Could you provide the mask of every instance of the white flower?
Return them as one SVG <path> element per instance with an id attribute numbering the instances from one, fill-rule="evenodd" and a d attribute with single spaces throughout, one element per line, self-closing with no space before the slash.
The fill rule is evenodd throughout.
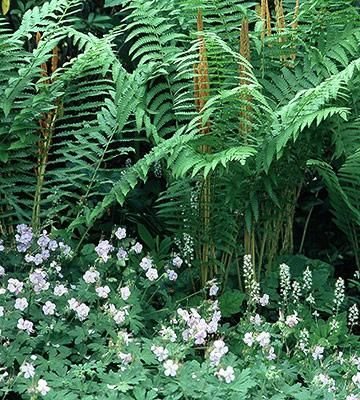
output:
<path id="1" fill-rule="evenodd" d="M 94 283 L 98 280 L 99 280 L 100 276 L 99 272 L 93 267 L 91 267 L 88 271 L 87 270 L 83 276 L 83 279 L 87 284 Z"/>
<path id="2" fill-rule="evenodd" d="M 290 315 L 286 317 L 285 324 L 291 328 L 295 327 L 299 322 L 300 320 L 296 311 L 295 310 L 294 314 Z"/>
<path id="3" fill-rule="evenodd" d="M 303 273 L 303 289 L 308 292 L 309 291 L 312 289 L 312 272 L 309 267 L 310 266 L 307 266 Z"/>
<path id="4" fill-rule="evenodd" d="M 97 294 L 100 298 L 108 298 L 108 296 L 110 292 L 110 290 L 109 286 L 105 286 L 101 287 L 97 287 L 95 290 Z"/>
<path id="5" fill-rule="evenodd" d="M 176 281 L 178 277 L 178 274 L 173 270 L 169 269 L 167 270 L 166 270 L 168 277 L 169 280 L 172 281 Z"/>
<path id="6" fill-rule="evenodd" d="M 118 355 L 124 365 L 128 365 L 127 364 L 131 363 L 132 359 L 132 357 L 131 353 L 122 353 L 121 351 Z"/>
<path id="7" fill-rule="evenodd" d="M 336 282 L 335 285 L 334 302 L 333 311 L 337 313 L 338 313 L 340 307 L 344 301 L 345 299 L 345 282 L 343 278 L 339 277 Z"/>
<path id="8" fill-rule="evenodd" d="M 17 323 L 17 328 L 20 330 L 26 331 L 29 335 L 34 332 L 33 328 L 33 324 L 32 322 L 28 320 L 24 320 L 23 318 L 20 318 Z"/>
<path id="9" fill-rule="evenodd" d="M 26 298 L 17 298 L 15 302 L 14 308 L 20 310 L 20 311 L 24 311 L 28 306 L 28 302 Z"/>
<path id="10" fill-rule="evenodd" d="M 259 344 L 261 347 L 265 347 L 269 345 L 270 343 L 270 334 L 267 332 L 262 332 L 257 336 L 256 340 Z"/>
<path id="11" fill-rule="evenodd" d="M 315 300 L 313 295 L 311 293 L 306 297 L 305 301 L 309 303 L 310 304 L 315 304 Z"/>
<path id="12" fill-rule="evenodd" d="M 153 281 L 157 279 L 158 277 L 158 272 L 156 268 L 154 268 L 150 267 L 146 272 L 146 274 L 145 274 L 147 278 L 151 281 Z"/>
<path id="13" fill-rule="evenodd" d="M 157 359 L 157 360 L 161 362 L 166 360 L 168 358 L 169 354 L 168 350 L 165 348 L 161 346 L 157 346 L 153 345 L 152 347 L 151 345 L 151 350 L 154 354 Z"/>
<path id="14" fill-rule="evenodd" d="M 0 306 L 0 317 L 4 316 L 4 307 L 2 306 Z"/>
<path id="15" fill-rule="evenodd" d="M 183 260 L 178 256 L 177 256 L 173 258 L 172 263 L 175 267 L 180 268 L 183 263 Z"/>
<path id="16" fill-rule="evenodd" d="M 263 294 L 263 296 L 259 298 L 259 302 L 261 306 L 265 306 L 269 304 L 269 295 L 267 294 Z"/>
<path id="17" fill-rule="evenodd" d="M 45 396 L 50 390 L 49 385 L 48 387 L 47 381 L 43 379 L 39 379 L 36 389 L 42 396 Z"/>
<path id="18" fill-rule="evenodd" d="M 307 354 L 309 350 L 308 349 L 309 335 L 310 337 L 308 330 L 305 328 L 300 331 L 300 339 L 298 345 L 299 349 L 300 348 L 304 354 Z"/>
<path id="19" fill-rule="evenodd" d="M 113 251 L 115 249 L 114 248 L 107 239 L 102 241 L 101 240 L 96 248 L 95 246 L 95 250 L 103 262 L 107 262 L 110 257 L 109 253 Z"/>
<path id="20" fill-rule="evenodd" d="M 61 284 L 54 286 L 54 295 L 58 296 L 60 296 L 58 297 L 63 296 L 63 295 L 68 293 L 68 289 L 62 284 Z"/>
<path id="21" fill-rule="evenodd" d="M 219 290 L 219 288 L 215 283 L 213 284 L 212 285 L 209 290 L 209 295 L 212 296 L 216 296 Z"/>
<path id="22" fill-rule="evenodd" d="M 120 227 L 116 230 L 115 235 L 119 240 L 126 238 L 126 228 L 120 228 Z"/>
<path id="23" fill-rule="evenodd" d="M 143 248 L 142 244 L 138 242 L 136 242 L 134 246 L 131 248 L 136 254 L 140 254 Z"/>
<path id="24" fill-rule="evenodd" d="M 24 378 L 29 379 L 29 378 L 33 378 L 35 374 L 35 368 L 33 364 L 29 363 L 25 363 L 20 367 L 20 371 L 24 376 Z"/>
<path id="25" fill-rule="evenodd" d="M 244 339 L 243 340 L 246 345 L 250 347 L 253 345 L 254 341 L 253 333 L 252 332 L 248 332 L 244 335 Z"/>
<path id="26" fill-rule="evenodd" d="M 246 290 L 249 295 L 249 302 L 253 304 L 254 304 L 258 303 L 260 295 L 260 287 L 258 282 L 257 282 L 252 262 L 251 255 L 247 254 L 248 255 L 244 255 L 243 262 L 243 270 L 245 285 Z"/>
<path id="27" fill-rule="evenodd" d="M 5 377 L 6 379 L 9 375 L 9 373 L 5 370 L 6 371 L 1 374 L 0 375 L 0 383 L 4 382 L 5 381 Z M 4 368 L 1 369 L 4 370 Z"/>
<path id="28" fill-rule="evenodd" d="M 320 346 L 316 346 L 312 354 L 312 356 L 314 360 L 318 360 L 319 358 L 319 360 L 323 359 L 324 347 Z"/>
<path id="29" fill-rule="evenodd" d="M 0 277 L 3 277 L 5 274 L 5 270 L 3 266 L 0 266 Z"/>
<path id="30" fill-rule="evenodd" d="M 68 300 L 68 304 L 70 309 L 74 311 L 76 311 L 76 309 L 79 305 L 80 303 L 74 298 L 72 298 Z"/>
<path id="31" fill-rule="evenodd" d="M 125 315 L 126 317 L 125 311 L 121 310 L 117 310 L 119 311 L 116 311 L 113 317 L 113 319 L 116 323 L 117 324 L 122 324 L 125 320 Z"/>
<path id="32" fill-rule="evenodd" d="M 351 327 L 357 324 L 359 320 L 359 310 L 357 306 L 357 304 L 353 304 L 349 309 L 348 320 L 350 321 L 348 322 Z"/>
<path id="33" fill-rule="evenodd" d="M 272 345 L 269 349 L 269 352 L 266 358 L 271 361 L 275 359 L 276 359 L 276 355 L 274 351 L 274 347 Z"/>
<path id="34" fill-rule="evenodd" d="M 290 268 L 287 264 L 283 263 L 279 266 L 280 272 L 279 270 L 280 278 L 280 293 L 283 301 L 283 305 L 287 304 L 288 297 L 291 290 L 291 283 L 290 279 L 291 277 L 290 272 Z"/>
<path id="35" fill-rule="evenodd" d="M 347 400 L 360 400 L 360 398 L 352 394 L 351 394 L 347 396 L 346 399 Z"/>
<path id="36" fill-rule="evenodd" d="M 190 315 L 188 311 L 181 308 L 178 308 L 177 310 L 177 314 L 181 316 L 182 319 L 186 322 L 190 319 Z"/>
<path id="37" fill-rule="evenodd" d="M 18 280 L 18 279 L 11 278 L 8 280 L 8 284 L 7 288 L 9 291 L 10 292 L 16 294 L 16 295 L 20 293 L 23 289 L 24 283 Z"/>
<path id="38" fill-rule="evenodd" d="M 140 267 L 145 271 L 146 271 L 151 268 L 153 264 L 152 265 L 152 260 L 148 257 L 143 257 L 140 263 Z"/>
<path id="39" fill-rule="evenodd" d="M 352 381 L 356 386 L 360 388 L 360 372 L 356 372 L 358 373 L 352 377 Z"/>
<path id="40" fill-rule="evenodd" d="M 55 313 L 56 305 L 50 301 L 46 301 L 42 308 L 44 315 L 54 315 Z"/>
<path id="41" fill-rule="evenodd" d="M 171 342 L 175 342 L 177 338 L 177 336 L 173 329 L 172 329 L 169 327 L 163 327 L 159 332 L 159 333 L 164 340 L 167 340 Z"/>
<path id="42" fill-rule="evenodd" d="M 34 291 L 37 293 L 41 293 L 40 292 L 48 289 L 50 285 L 47 281 L 47 273 L 43 270 L 39 268 L 33 271 L 29 276 L 29 281 L 32 283 Z"/>
<path id="43" fill-rule="evenodd" d="M 4 288 L 0 288 L 0 295 L 2 295 L 6 293 L 6 289 Z"/>
<path id="44" fill-rule="evenodd" d="M 255 325 L 258 326 L 260 326 L 262 324 L 262 320 L 259 314 L 254 315 L 256 316 L 251 316 L 250 318 L 250 322 Z"/>
<path id="45" fill-rule="evenodd" d="M 122 287 L 120 290 L 120 294 L 122 299 L 125 301 L 130 297 L 131 293 L 130 288 L 126 286 L 127 287 Z"/>
<path id="46" fill-rule="evenodd" d="M 126 330 L 121 330 L 118 335 L 123 341 L 126 346 L 130 344 L 129 343 L 133 341 L 132 334 L 127 332 Z"/>
<path id="47" fill-rule="evenodd" d="M 177 372 L 177 371 L 179 367 L 174 361 L 170 360 L 166 360 L 163 364 L 164 370 L 165 368 L 164 374 L 167 376 L 172 376 L 172 377 L 176 376 Z"/>
<path id="48" fill-rule="evenodd" d="M 82 303 L 81 304 L 77 306 L 75 311 L 76 311 L 78 319 L 81 321 L 85 320 L 88 316 L 90 309 L 86 304 Z"/>
<path id="49" fill-rule="evenodd" d="M 234 371 L 233 367 L 229 366 L 226 369 L 222 368 L 219 369 L 219 371 L 215 372 L 215 376 L 216 376 L 221 380 L 225 380 L 226 383 L 231 383 L 235 378 Z"/>
<path id="50" fill-rule="evenodd" d="M 117 253 L 117 256 L 118 260 L 125 260 L 127 258 L 128 254 L 126 250 L 121 247 L 121 249 L 120 247 Z"/>
<path id="51" fill-rule="evenodd" d="M 223 340 L 216 340 L 213 345 L 213 349 L 210 353 L 209 357 L 211 365 L 216 366 L 220 363 L 221 358 L 228 352 L 228 348 L 224 342 Z"/>

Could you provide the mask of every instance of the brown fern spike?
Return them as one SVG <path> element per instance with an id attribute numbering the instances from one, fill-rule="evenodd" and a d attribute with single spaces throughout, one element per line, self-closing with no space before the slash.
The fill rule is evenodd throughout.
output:
<path id="1" fill-rule="evenodd" d="M 291 26 L 294 32 L 296 30 L 298 26 L 298 22 L 297 18 L 299 13 L 299 6 L 300 8 L 299 0 L 296 0 L 296 4 L 295 5 L 293 21 L 291 25 Z M 296 57 L 296 52 L 294 52 L 291 56 L 292 61 L 295 61 Z"/>
<path id="2" fill-rule="evenodd" d="M 201 113 L 206 103 L 206 101 L 209 95 L 210 86 L 209 83 L 209 77 L 208 62 L 206 52 L 206 48 L 204 36 L 200 34 L 199 39 L 199 63 L 197 69 L 197 93 L 194 94 L 197 100 L 198 108 L 198 112 Z M 203 32 L 203 23 L 202 12 L 199 8 L 197 18 L 197 26 L 198 32 Z M 209 121 L 202 130 L 203 134 L 209 133 L 210 127 Z"/>
<path id="3" fill-rule="evenodd" d="M 210 215 L 211 193 L 211 181 L 209 175 L 203 180 L 200 197 L 200 215 L 204 237 L 205 238 L 200 247 L 200 259 L 201 263 L 200 268 L 202 285 L 204 285 L 209 278 L 213 273 L 210 261 L 211 256 L 214 252 L 212 241 L 210 237 Z M 194 82 L 195 104 L 197 111 L 201 114 L 208 98 L 210 89 L 209 78 L 208 60 L 207 60 L 205 39 L 203 35 L 199 34 L 199 62 L 197 66 L 194 66 Z M 197 29 L 199 33 L 203 32 L 203 21 L 201 8 L 200 10 L 199 8 L 197 16 Z M 205 127 L 202 121 L 200 121 L 200 131 L 204 134 L 208 134 L 210 131 L 210 121 L 206 122 Z M 200 151 L 207 153 L 211 151 L 210 147 L 206 145 L 202 145 Z"/>
<path id="4" fill-rule="evenodd" d="M 250 93 L 246 92 L 241 95 L 240 100 L 241 100 L 240 123 L 239 127 L 241 135 L 245 137 L 248 135 L 250 127 L 249 117 L 251 109 L 250 103 L 251 101 L 251 97 Z M 249 23 L 247 18 L 245 17 L 242 22 L 240 33 L 240 55 L 249 62 L 250 60 L 250 52 L 249 29 Z M 240 68 L 240 85 L 243 86 L 247 85 L 248 81 L 246 68 L 242 62 Z"/>
<path id="5" fill-rule="evenodd" d="M 260 16 L 262 21 L 263 21 L 263 27 L 261 35 L 261 38 L 263 41 L 266 33 L 269 37 L 271 34 L 271 18 L 269 10 L 268 1 L 269 0 L 261 0 Z"/>
<path id="6" fill-rule="evenodd" d="M 276 22 L 276 26 L 279 37 L 279 42 L 280 44 L 285 42 L 284 32 L 285 30 L 285 20 L 284 13 L 283 4 L 282 0 L 275 0 L 275 8 Z M 280 60 L 282 61 L 286 61 L 286 55 L 282 54 L 280 56 Z"/>

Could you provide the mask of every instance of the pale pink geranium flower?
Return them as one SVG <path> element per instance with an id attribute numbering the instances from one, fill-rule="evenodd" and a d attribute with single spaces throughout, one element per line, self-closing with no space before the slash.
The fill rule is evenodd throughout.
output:
<path id="1" fill-rule="evenodd" d="M 117 310 L 114 314 L 113 317 L 113 319 L 117 325 L 122 324 L 125 320 L 126 315 L 125 311 L 121 310 Z"/>
<path id="2" fill-rule="evenodd" d="M 43 379 L 39 379 L 36 389 L 42 396 L 44 396 L 50 391 L 50 387 L 48 386 L 47 381 Z"/>
<path id="3" fill-rule="evenodd" d="M 8 291 L 17 295 L 18 294 L 23 290 L 24 283 L 18 280 L 19 279 L 10 278 L 8 281 L 8 285 L 7 287 Z"/>
<path id="4" fill-rule="evenodd" d="M 173 258 L 172 263 L 175 267 L 180 268 L 183 263 L 183 260 L 178 256 L 177 256 Z"/>
<path id="5" fill-rule="evenodd" d="M 83 279 L 87 284 L 94 283 L 98 280 L 99 280 L 100 276 L 99 272 L 93 267 L 92 267 L 88 270 L 87 270 L 83 276 Z"/>
<path id="6" fill-rule="evenodd" d="M 212 285 L 209 290 L 209 295 L 212 296 L 216 296 L 219 290 L 219 286 L 216 283 L 212 284 Z"/>
<path id="7" fill-rule="evenodd" d="M 264 307 L 265 306 L 269 304 L 269 295 L 267 294 L 263 294 L 262 298 L 261 296 L 259 300 L 260 305 Z"/>
<path id="8" fill-rule="evenodd" d="M 55 315 L 56 305 L 50 301 L 46 301 L 42 308 L 44 315 Z"/>
<path id="9" fill-rule="evenodd" d="M 18 310 L 23 311 L 28 307 L 28 302 L 26 298 L 17 298 L 15 302 L 14 308 Z"/>
<path id="10" fill-rule="evenodd" d="M 256 340 L 262 348 L 263 347 L 267 347 L 270 343 L 270 334 L 267 332 L 262 332 L 257 336 Z"/>
<path id="11" fill-rule="evenodd" d="M 178 364 L 177 364 L 172 360 L 166 360 L 163 364 L 164 370 L 165 368 L 164 374 L 167 376 L 172 376 L 172 377 L 176 376 L 178 368 L 179 368 Z"/>
<path id="12" fill-rule="evenodd" d="M 54 292 L 53 292 L 55 296 L 59 296 L 60 297 L 68 293 L 68 289 L 62 284 L 61 284 L 54 286 Z"/>
<path id="13" fill-rule="evenodd" d="M 143 257 L 140 263 L 140 267 L 145 271 L 146 271 L 151 268 L 153 264 L 152 265 L 152 261 L 151 258 L 147 257 Z"/>
<path id="14" fill-rule="evenodd" d="M 88 316 L 90 309 L 86 304 L 82 303 L 77 306 L 75 312 L 76 310 L 77 317 L 80 321 L 84 321 Z"/>
<path id="15" fill-rule="evenodd" d="M 320 346 L 316 346 L 313 351 L 312 356 L 314 360 L 321 360 L 323 359 L 324 347 Z"/>
<path id="16" fill-rule="evenodd" d="M 299 322 L 300 320 L 296 311 L 295 310 L 294 314 L 290 315 L 286 317 L 285 324 L 291 328 L 295 327 Z"/>
<path id="17" fill-rule="evenodd" d="M 153 267 L 149 268 L 146 272 L 146 276 L 150 281 L 154 281 L 154 280 L 158 279 L 158 272 L 156 268 L 151 268 Z"/>
<path id="18" fill-rule="evenodd" d="M 250 347 L 252 347 L 253 343 L 254 343 L 254 339 L 253 334 L 252 332 L 247 332 L 247 334 L 246 332 L 243 340 L 246 345 Z"/>
<path id="19" fill-rule="evenodd" d="M 29 335 L 34 332 L 33 325 L 33 324 L 31 321 L 21 318 L 18 320 L 17 327 L 20 330 L 26 331 Z"/>
<path id="20" fill-rule="evenodd" d="M 131 248 L 136 254 L 140 254 L 142 251 L 143 247 L 141 243 L 137 242 L 136 242 L 134 246 Z"/>
<path id="21" fill-rule="evenodd" d="M 168 350 L 165 348 L 161 346 L 157 346 L 153 345 L 152 347 L 151 345 L 151 350 L 154 354 L 157 359 L 157 360 L 161 362 L 166 360 L 168 358 L 169 354 Z"/>
<path id="22" fill-rule="evenodd" d="M 226 383 L 231 383 L 235 378 L 234 370 L 233 367 L 229 366 L 226 369 L 222 368 L 219 369 L 219 371 L 215 372 L 215 375 L 221 380 L 225 380 Z"/>
<path id="23" fill-rule="evenodd" d="M 130 288 L 126 286 L 127 287 L 122 287 L 120 290 L 120 294 L 122 299 L 125 301 L 130 297 L 131 293 Z"/>
<path id="24" fill-rule="evenodd" d="M 116 230 L 115 235 L 119 240 L 125 239 L 123 238 L 126 238 L 126 228 L 122 228 L 120 227 Z"/>
<path id="25" fill-rule="evenodd" d="M 171 269 L 167 269 L 166 271 L 168 276 L 168 279 L 171 281 L 176 281 L 178 277 L 178 275 L 175 271 Z"/>
<path id="26" fill-rule="evenodd" d="M 105 286 L 101 287 L 97 287 L 95 290 L 97 294 L 100 298 L 108 298 L 108 296 L 110 292 L 110 290 L 109 286 Z"/>
<path id="27" fill-rule="evenodd" d="M 35 368 L 33 364 L 29 363 L 25 363 L 20 367 L 20 371 L 24 376 L 24 378 L 29 379 L 34 377 L 35 373 Z"/>

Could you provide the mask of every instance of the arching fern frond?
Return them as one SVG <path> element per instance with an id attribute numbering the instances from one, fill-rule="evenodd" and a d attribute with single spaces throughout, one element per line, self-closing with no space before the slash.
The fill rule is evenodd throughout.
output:
<path id="1" fill-rule="evenodd" d="M 347 85 L 353 77 L 360 69 L 360 58 L 351 63 L 341 72 L 329 78 L 314 88 L 298 92 L 294 99 L 274 114 L 275 120 L 272 126 L 272 133 L 265 148 L 265 169 L 268 169 L 274 157 L 280 157 L 284 148 L 290 140 L 296 141 L 301 132 L 306 128 L 311 126 L 313 123 L 318 124 L 325 119 L 336 114 L 345 119 L 349 109 L 345 107 L 332 107 L 330 102 L 338 98 L 346 99 L 346 95 Z"/>

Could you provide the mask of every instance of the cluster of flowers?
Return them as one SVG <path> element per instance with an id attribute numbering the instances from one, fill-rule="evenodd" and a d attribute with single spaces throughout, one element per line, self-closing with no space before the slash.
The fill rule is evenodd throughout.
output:
<path id="1" fill-rule="evenodd" d="M 117 250 L 109 240 L 102 240 L 95 248 L 95 250 L 98 255 L 100 260 L 105 263 L 109 261 L 113 252 L 116 251 L 116 258 L 123 261 L 128 260 L 129 254 L 133 253 L 136 254 L 141 254 L 143 250 L 143 245 L 137 241 L 128 248 L 125 247 L 127 243 L 123 243 Z M 145 272 L 146 278 L 150 281 L 156 281 L 159 277 L 159 272 L 150 256 L 144 256 L 140 262 L 140 266 Z M 167 276 L 170 281 L 175 281 L 178 277 L 178 273 L 173 269 L 175 268 L 179 269 L 183 265 L 183 260 L 176 254 L 165 269 Z M 127 238 L 126 228 L 120 227 L 115 231 L 115 235 L 118 240 L 123 241 Z"/>
<path id="2" fill-rule="evenodd" d="M 62 258 L 70 258 L 72 254 L 71 248 L 63 243 L 51 238 L 45 230 L 37 238 L 33 233 L 32 229 L 25 225 L 19 225 L 16 230 L 17 252 L 22 253 L 25 264 L 30 264 L 31 271 L 26 278 L 20 280 L 9 276 L 4 267 L 0 266 L 0 278 L 5 278 L 5 286 L 0 287 L 0 294 L 7 303 L 6 307 L 0 305 L 0 317 L 7 317 L 12 311 L 9 302 L 13 301 L 13 309 L 29 315 L 27 311 L 31 305 L 40 306 L 42 313 L 45 317 L 56 317 L 65 321 L 69 313 L 74 312 L 76 319 L 82 322 L 88 319 L 93 305 L 83 301 L 77 286 L 60 280 L 63 278 L 61 264 Z M 122 285 L 115 289 L 106 284 L 102 284 L 101 274 L 95 266 L 91 266 L 83 275 L 82 279 L 87 285 L 92 286 L 97 297 L 107 301 L 94 312 L 102 310 L 118 325 L 124 324 L 130 304 L 119 307 L 108 300 L 112 295 L 114 299 L 120 299 L 124 302 L 128 301 L 132 293 L 130 284 Z M 131 254 L 138 255 L 144 250 L 142 244 L 131 239 L 127 239 L 126 228 L 119 228 L 114 232 L 115 236 L 121 243 L 116 254 L 118 260 L 123 261 L 128 260 Z M 35 380 L 35 367 L 32 362 L 26 361 L 20 366 L 19 374 L 26 379 L 32 379 L 32 384 L 29 388 L 28 392 L 45 395 L 50 389 L 46 381 L 42 378 Z M 95 249 L 98 259 L 99 266 L 109 261 L 116 247 L 107 240 L 101 240 Z M 144 256 L 140 262 L 138 271 L 145 270 L 148 281 L 153 281 L 159 278 L 158 270 L 150 256 Z M 170 261 L 163 275 L 167 276 L 170 281 L 176 280 L 178 275 L 173 268 L 179 269 L 184 261 L 176 254 Z M 17 321 L 16 328 L 29 336 L 37 334 L 35 323 L 21 316 Z M 123 367 L 131 363 L 132 357 L 131 353 L 118 352 Z M 3 240 L 0 240 L 0 251 L 4 253 L 5 249 Z M 57 303 L 55 299 L 65 297 L 65 302 Z M 8 374 L 5 370 L 0 379 L 5 379 Z M 126 334 L 128 339 L 123 341 L 130 342 L 131 334 Z M 11 343 L 11 338 L 7 338 L 8 342 Z M 33 361 L 37 358 L 34 354 Z M 52 296 L 51 300 L 46 297 Z"/>
<path id="3" fill-rule="evenodd" d="M 127 347 L 132 341 L 132 332 L 126 331 L 125 324 L 132 309 L 131 301 L 136 295 L 136 285 L 145 283 L 144 288 L 163 277 L 171 281 L 176 280 L 178 271 L 184 262 L 177 254 L 172 257 L 159 277 L 159 269 L 149 255 L 142 256 L 143 247 L 140 243 L 128 238 L 124 227 L 113 232 L 121 245 L 117 247 L 107 240 L 101 240 L 95 250 L 99 259 L 83 273 L 76 286 L 64 281 L 61 272 L 61 258 L 71 255 L 71 249 L 64 244 L 50 244 L 53 240 L 44 230 L 37 241 L 29 227 L 19 226 L 17 230 L 17 241 L 28 266 L 30 261 L 31 272 L 22 280 L 9 276 L 4 267 L 0 267 L 0 277 L 4 281 L 0 291 L 0 316 L 5 318 L 12 313 L 16 316 L 16 328 L 24 340 L 36 338 L 41 328 L 40 317 L 28 313 L 37 308 L 49 326 L 59 319 L 63 321 L 70 320 L 71 324 L 92 323 L 92 316 L 102 316 L 111 323 L 110 327 L 118 333 L 119 343 L 107 342 L 108 348 L 115 347 L 121 371 L 130 368 L 137 356 L 135 351 Z M 278 321 L 271 324 L 254 311 L 270 305 L 269 294 L 261 294 L 260 285 L 256 282 L 250 256 L 245 256 L 244 271 L 248 275 L 245 281 L 248 290 L 251 315 L 247 314 L 242 337 L 243 353 L 261 354 L 267 364 L 274 365 L 272 361 L 281 359 L 281 345 L 278 339 L 284 330 L 284 343 L 288 332 L 298 331 L 299 342 L 294 350 L 306 357 L 318 367 L 313 379 L 313 385 L 321 385 L 333 394 L 337 391 L 335 380 L 326 369 L 320 369 L 327 357 L 328 348 L 321 342 L 311 343 L 309 330 L 304 327 L 301 313 L 296 308 L 300 298 L 304 298 L 307 303 L 314 305 L 312 294 L 312 274 L 308 267 L 304 272 L 302 282 L 291 281 L 290 268 L 285 263 L 281 266 L 280 280 L 281 308 Z M 210 299 L 197 307 L 186 308 L 178 307 L 169 324 L 163 325 L 149 346 L 159 365 L 160 369 L 166 377 L 175 377 L 180 374 L 189 354 L 193 353 L 194 347 L 204 350 L 206 368 L 214 376 L 228 385 L 236 379 L 234 357 L 220 328 L 221 314 L 218 300 L 219 286 L 215 280 L 207 284 Z M 25 380 L 31 380 L 28 392 L 44 396 L 51 390 L 51 380 L 37 371 L 37 355 L 26 358 L 16 373 Z M 118 264 L 130 259 L 135 263 L 135 271 L 145 275 L 145 279 L 121 282 L 115 287 L 111 279 L 106 280 L 105 265 L 110 260 L 115 253 Z M 338 313 L 343 301 L 343 284 L 338 280 L 334 302 L 334 313 Z M 351 361 L 358 371 L 350 376 L 351 388 L 360 388 L 360 358 Z M 354 304 L 349 311 L 349 327 L 357 324 L 359 311 Z M 43 257 L 41 266 L 30 260 L 29 255 L 42 253 L 49 250 L 50 258 Z M 3 335 L 4 343 L 11 343 L 15 338 Z M 354 393 L 347 395 L 347 400 L 360 400 Z M 90 337 L 97 328 L 93 325 L 88 331 Z M 0 381 L 7 377 L 8 372 L 4 371 L 0 376 Z M 5 251 L 5 246 L 0 241 L 0 251 Z M 35 247 L 37 253 L 31 253 Z"/>
<path id="4" fill-rule="evenodd" d="M 45 268 L 46 263 L 53 259 L 49 266 L 51 271 L 54 271 L 56 275 L 61 276 L 61 268 L 58 263 L 59 260 L 70 258 L 72 254 L 71 248 L 62 241 L 58 241 L 50 237 L 45 229 L 40 236 L 35 237 L 31 227 L 21 224 L 16 227 L 15 241 L 17 251 L 22 254 L 24 263 L 35 269 L 30 272 L 27 279 L 21 280 L 12 277 L 8 278 L 5 286 L 0 287 L 0 294 L 10 300 L 12 295 L 16 297 L 12 308 L 22 313 L 29 310 L 31 294 L 38 295 L 42 292 L 48 292 L 50 288 L 49 275 Z M 29 393 L 45 395 L 50 391 L 50 387 L 45 379 L 41 378 L 33 382 L 29 389 Z M 17 321 L 16 326 L 18 330 L 30 335 L 35 334 L 35 327 L 33 322 L 20 316 Z M 24 362 L 20 367 L 19 373 L 26 379 L 33 379 L 35 376 L 35 365 L 31 362 Z M 55 315 L 56 305 L 48 300 L 41 306 L 41 310 L 44 316 L 51 316 Z M 60 296 L 68 292 L 64 285 L 56 285 L 54 288 L 54 296 Z M 0 317 L 6 317 L 12 310 L 8 307 L 0 306 Z M 0 277 L 6 278 L 7 273 L 4 267 L 0 265 Z M 0 252 L 5 252 L 6 250 L 3 240 L 0 240 Z M 0 377 L 0 381 L 5 379 L 9 375 L 6 370 Z M 33 355 L 29 358 L 33 361 L 37 360 L 37 355 Z M 8 346 L 12 338 L 8 338 L 4 345 Z"/>
<path id="5" fill-rule="evenodd" d="M 164 345 L 152 345 L 151 350 L 158 361 L 162 363 L 165 376 L 176 376 L 179 368 L 179 361 L 170 357 L 170 352 L 165 343 L 178 343 L 179 347 L 186 346 L 190 348 L 194 346 L 207 347 L 209 366 L 214 369 L 214 374 L 219 380 L 223 380 L 227 383 L 231 383 L 235 378 L 235 373 L 232 366 L 224 366 L 220 365 L 224 356 L 229 352 L 229 348 L 222 339 L 213 340 L 213 336 L 218 332 L 220 325 L 221 314 L 217 300 L 213 301 L 208 301 L 198 308 L 191 307 L 189 310 L 179 307 L 176 312 L 176 316 L 170 321 L 170 326 L 164 327 L 159 331 L 160 339 Z"/>

